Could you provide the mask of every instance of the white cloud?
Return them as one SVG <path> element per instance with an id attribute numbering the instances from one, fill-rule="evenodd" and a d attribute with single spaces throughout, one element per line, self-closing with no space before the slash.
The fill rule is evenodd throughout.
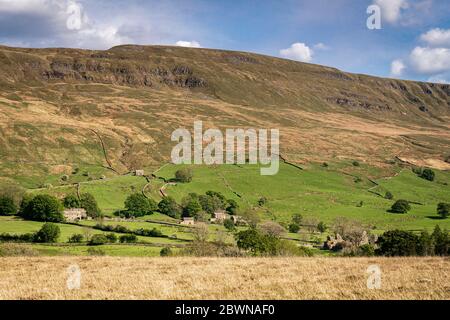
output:
<path id="1" fill-rule="evenodd" d="M 282 57 L 294 60 L 305 62 L 310 62 L 312 59 L 314 53 L 312 49 L 309 48 L 306 44 L 302 43 L 293 43 L 290 48 L 280 50 L 279 53 Z"/>
<path id="2" fill-rule="evenodd" d="M 427 43 L 431 46 L 433 46 L 438 47 L 436 46 L 450 47 L 450 29 L 446 30 L 444 29 L 436 28 L 434 29 L 428 31 L 428 32 L 421 35 L 421 40 L 426 42 Z"/>
<path id="3" fill-rule="evenodd" d="M 321 43 L 318 43 L 314 45 L 314 49 L 319 50 L 323 50 L 325 51 L 330 49 L 329 46 L 325 45 L 326 44 L 319 42 Z"/>
<path id="4" fill-rule="evenodd" d="M 201 48 L 201 46 L 199 42 L 195 41 L 178 41 L 174 44 L 177 46 L 185 47 L 196 48 Z"/>
<path id="5" fill-rule="evenodd" d="M 444 48 L 417 47 L 410 53 L 410 62 L 412 66 L 418 73 L 425 74 L 436 74 L 445 72 L 450 71 L 450 49 Z"/>
<path id="6" fill-rule="evenodd" d="M 448 78 L 444 75 L 437 75 L 430 77 L 428 80 L 428 82 L 430 82 L 444 84 L 450 84 L 450 81 L 446 79 L 449 79 L 450 79 L 450 77 Z"/>
<path id="7" fill-rule="evenodd" d="M 397 60 L 392 61 L 391 66 L 391 76 L 397 77 L 402 75 L 404 70 L 406 69 L 406 67 L 404 63 L 401 59 L 397 59 Z"/>
<path id="8" fill-rule="evenodd" d="M 374 4 L 379 6 L 381 8 L 382 18 L 383 21 L 387 21 L 389 23 L 394 23 L 401 19 L 402 10 L 406 9 L 409 7 L 408 0 L 374 0 Z"/>

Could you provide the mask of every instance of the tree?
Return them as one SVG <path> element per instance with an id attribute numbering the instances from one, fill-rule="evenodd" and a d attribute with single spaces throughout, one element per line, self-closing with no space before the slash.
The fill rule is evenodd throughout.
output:
<path id="1" fill-rule="evenodd" d="M 236 201 L 232 199 L 229 199 L 225 202 L 227 202 L 226 210 L 228 214 L 232 215 L 236 215 L 239 207 Z"/>
<path id="2" fill-rule="evenodd" d="M 106 235 L 106 237 L 108 241 L 108 242 L 112 243 L 116 243 L 118 239 L 119 238 L 115 235 L 117 234 L 111 233 L 110 233 Z"/>
<path id="3" fill-rule="evenodd" d="M 105 235 L 101 234 L 97 234 L 93 235 L 88 243 L 88 244 L 92 246 L 103 245 L 108 242 L 108 240 Z"/>
<path id="4" fill-rule="evenodd" d="M 178 205 L 175 200 L 172 197 L 168 196 L 170 197 L 165 197 L 159 202 L 158 207 L 159 212 L 173 218 L 179 218 L 181 213 Z"/>
<path id="5" fill-rule="evenodd" d="M 173 255 L 172 251 L 170 247 L 165 247 L 160 250 L 160 256 L 162 257 L 171 256 Z"/>
<path id="6" fill-rule="evenodd" d="M 43 243 L 56 243 L 60 235 L 60 229 L 56 224 L 50 223 L 45 223 L 42 227 L 34 236 L 34 242 Z"/>
<path id="7" fill-rule="evenodd" d="M 8 196 L 0 196 L 0 216 L 7 216 L 14 215 L 16 214 L 18 209 L 15 203 L 13 198 Z"/>
<path id="8" fill-rule="evenodd" d="M 202 211 L 202 207 L 198 200 L 194 199 L 192 199 L 183 207 L 183 211 L 182 216 L 185 217 L 192 217 L 196 218 L 198 214 L 198 213 Z"/>
<path id="9" fill-rule="evenodd" d="M 224 227 L 229 231 L 234 231 L 236 229 L 235 226 L 235 225 L 232 219 L 225 219 L 224 222 Z"/>
<path id="10" fill-rule="evenodd" d="M 64 207 L 68 209 L 73 208 L 80 208 L 81 206 L 80 200 L 74 195 L 70 194 L 68 196 L 67 194 L 63 200 L 63 203 Z"/>
<path id="11" fill-rule="evenodd" d="M 394 197 L 392 193 L 388 191 L 385 193 L 385 199 L 392 200 Z"/>
<path id="12" fill-rule="evenodd" d="M 269 221 L 265 222 L 259 226 L 260 230 L 265 234 L 270 236 L 279 238 L 282 234 L 286 232 L 286 230 L 279 224 L 273 221 Z"/>
<path id="13" fill-rule="evenodd" d="M 422 172 L 419 176 L 424 179 L 430 181 L 434 181 L 435 177 L 435 175 L 434 171 L 428 168 L 427 168 L 422 171 Z"/>
<path id="14" fill-rule="evenodd" d="M 289 232 L 294 233 L 298 233 L 300 231 L 300 227 L 299 225 L 295 223 L 291 223 L 289 226 Z"/>
<path id="15" fill-rule="evenodd" d="M 82 234 L 73 234 L 69 239 L 69 243 L 81 243 L 83 241 L 84 237 Z"/>
<path id="16" fill-rule="evenodd" d="M 434 242 L 435 250 L 435 254 L 438 255 L 442 256 L 447 255 L 449 254 L 450 238 L 448 232 L 440 228 L 437 224 L 432 234 L 432 237 Z"/>
<path id="17" fill-rule="evenodd" d="M 88 216 L 93 218 L 97 218 L 101 216 L 101 211 L 98 206 L 97 202 L 92 194 L 88 193 L 85 193 L 80 196 L 80 201 L 81 207 L 85 209 Z"/>
<path id="18" fill-rule="evenodd" d="M 25 200 L 24 206 L 20 213 L 23 218 L 29 220 L 42 221 L 55 222 L 59 222 L 64 221 L 64 217 L 62 212 L 63 208 L 59 200 L 52 196 L 48 195 L 38 195 L 28 201 L 29 200 Z"/>
<path id="19" fill-rule="evenodd" d="M 261 255 L 275 255 L 277 252 L 277 248 L 280 240 L 274 236 L 266 235 L 254 228 L 252 228 L 239 232 L 235 235 L 238 248 L 244 250 L 249 251 L 252 255 L 256 256 Z"/>
<path id="20" fill-rule="evenodd" d="M 151 199 L 146 198 L 142 193 L 136 193 L 128 196 L 126 199 L 124 204 L 126 209 L 126 215 L 129 217 L 139 217 L 151 214 L 157 209 L 157 205 L 155 201 Z"/>
<path id="21" fill-rule="evenodd" d="M 120 244 L 121 243 L 136 243 L 137 241 L 137 236 L 133 234 L 127 234 L 119 237 Z"/>
<path id="22" fill-rule="evenodd" d="M 184 168 L 177 171 L 176 170 L 175 176 L 176 180 L 182 183 L 188 183 L 192 181 L 193 175 L 192 170 L 188 168 Z"/>
<path id="23" fill-rule="evenodd" d="M 392 206 L 390 211 L 393 213 L 397 213 L 404 214 L 411 210 L 411 207 L 408 201 L 404 200 L 397 200 Z"/>
<path id="24" fill-rule="evenodd" d="M 446 219 L 450 214 L 450 203 L 439 203 L 437 207 L 437 214 L 441 216 L 442 219 Z"/>
<path id="25" fill-rule="evenodd" d="M 434 255 L 435 248 L 434 247 L 434 241 L 432 236 L 426 231 L 422 231 L 420 237 L 419 235 L 417 250 L 417 254 L 421 256 L 429 256 Z"/>
<path id="26" fill-rule="evenodd" d="M 379 248 L 377 252 L 382 255 L 387 256 L 413 256 L 417 254 L 418 245 L 419 241 L 419 237 L 413 233 L 408 231 L 398 230 L 391 230 L 393 231 L 388 231 L 382 234 L 378 240 L 378 244 Z"/>
<path id="27" fill-rule="evenodd" d="M 224 205 L 222 200 L 219 196 L 215 195 L 211 195 L 205 194 L 207 195 L 200 195 L 199 197 L 199 201 L 201 205 L 203 210 L 210 214 L 212 214 L 218 210 L 223 209 Z"/>
<path id="28" fill-rule="evenodd" d="M 324 233 L 327 229 L 327 227 L 325 223 L 323 222 L 319 222 L 317 226 L 317 230 L 321 233 Z"/>

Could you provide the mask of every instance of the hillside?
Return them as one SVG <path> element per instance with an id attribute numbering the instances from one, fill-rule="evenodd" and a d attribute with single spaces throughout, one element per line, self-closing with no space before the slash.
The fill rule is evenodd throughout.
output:
<path id="1" fill-rule="evenodd" d="M 170 140 L 171 131 L 180 127 L 192 128 L 194 119 L 203 120 L 206 127 L 231 128 L 279 128 L 281 133 L 281 153 L 291 161 L 302 163 L 355 159 L 381 168 L 396 157 L 415 164 L 449 170 L 450 164 L 444 162 L 450 151 L 450 86 L 446 85 L 387 79 L 345 73 L 332 68 L 241 52 L 173 47 L 125 45 L 102 51 L 67 49 L 25 49 L 0 47 L 0 176 L 12 178 L 27 187 L 35 187 L 58 180 L 61 175 L 76 171 L 95 178 L 125 173 L 138 168 L 153 169 L 168 161 L 173 144 Z"/>

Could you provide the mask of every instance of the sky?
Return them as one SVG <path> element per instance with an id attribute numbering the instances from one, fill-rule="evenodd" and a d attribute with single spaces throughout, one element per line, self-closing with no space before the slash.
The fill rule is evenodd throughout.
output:
<path id="1" fill-rule="evenodd" d="M 450 83 L 450 0 L 240 0 L 83 0 L 0 0 L 0 44 L 21 47 L 68 47 L 92 49 L 106 49 L 120 44 L 171 45 L 246 51 L 269 55 L 283 58 L 335 67 L 344 71 L 387 77 L 446 83 Z"/>

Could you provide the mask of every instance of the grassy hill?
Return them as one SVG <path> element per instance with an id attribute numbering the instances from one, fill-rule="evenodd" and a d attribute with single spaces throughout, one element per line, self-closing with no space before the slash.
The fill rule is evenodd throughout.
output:
<path id="1" fill-rule="evenodd" d="M 330 161 L 338 163 L 343 160 L 354 159 L 382 168 L 396 156 L 418 165 L 425 165 L 441 169 L 449 169 L 450 165 L 444 161 L 450 149 L 449 117 L 450 113 L 450 86 L 446 85 L 387 79 L 345 73 L 332 68 L 241 52 L 173 47 L 127 45 L 100 51 L 65 49 L 23 49 L 0 46 L 0 176 L 10 178 L 24 186 L 35 188 L 48 184 L 59 185 L 63 174 L 71 175 L 71 181 L 85 181 L 103 176 L 111 177 L 141 168 L 151 170 L 168 161 L 173 144 L 170 140 L 171 131 L 180 127 L 191 128 L 194 120 L 203 120 L 205 127 L 232 128 L 279 128 L 281 133 L 281 151 L 286 158 L 301 163 Z"/>

